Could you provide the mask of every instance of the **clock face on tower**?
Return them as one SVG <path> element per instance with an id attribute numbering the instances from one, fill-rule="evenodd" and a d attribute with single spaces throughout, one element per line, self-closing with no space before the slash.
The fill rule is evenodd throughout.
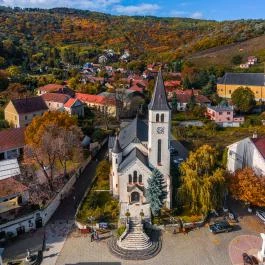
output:
<path id="1" fill-rule="evenodd" d="M 160 134 L 164 134 L 164 127 L 158 127 L 157 129 L 157 133 Z"/>

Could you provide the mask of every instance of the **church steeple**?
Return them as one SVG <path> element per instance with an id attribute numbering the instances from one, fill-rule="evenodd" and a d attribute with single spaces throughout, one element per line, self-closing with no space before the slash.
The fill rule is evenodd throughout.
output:
<path id="1" fill-rule="evenodd" d="M 112 152 L 116 154 L 118 154 L 122 152 L 122 151 L 119 141 L 118 136 L 116 136 Z"/>
<path id="2" fill-rule="evenodd" d="M 151 101 L 148 107 L 150 111 L 151 110 L 159 110 L 157 111 L 164 110 L 170 110 L 170 108 L 168 104 L 167 98 L 165 90 L 164 83 L 162 75 L 161 68 L 158 73 L 154 90 Z"/>

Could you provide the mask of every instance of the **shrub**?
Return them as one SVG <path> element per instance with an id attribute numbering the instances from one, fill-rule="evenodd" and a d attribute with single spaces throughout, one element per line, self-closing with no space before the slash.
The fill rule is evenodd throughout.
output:
<path id="1" fill-rule="evenodd" d="M 117 234 L 119 238 L 122 234 L 123 234 L 126 229 L 126 226 L 125 225 L 121 225 L 117 230 Z"/>

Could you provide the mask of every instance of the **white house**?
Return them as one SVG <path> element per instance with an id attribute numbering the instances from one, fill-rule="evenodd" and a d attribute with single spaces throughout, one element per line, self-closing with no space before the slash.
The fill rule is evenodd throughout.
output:
<path id="1" fill-rule="evenodd" d="M 232 144 L 228 146 L 227 169 L 233 174 L 237 169 L 241 169 L 247 167 L 251 168 L 259 175 L 265 175 L 265 137 L 258 137 L 255 133 L 252 138 L 248 137 L 242 140 Z"/>
<path id="2" fill-rule="evenodd" d="M 169 150 L 170 144 L 171 118 L 171 110 L 168 104 L 163 81 L 162 75 L 160 70 L 157 78 L 156 83 L 151 101 L 149 105 L 149 112 L 148 123 L 136 117 L 131 123 L 121 130 L 118 136 L 109 139 L 109 145 L 112 162 L 112 166 L 110 180 L 110 188 L 114 196 L 118 198 L 121 206 L 120 216 L 124 217 L 128 209 L 132 217 L 139 217 L 140 210 L 144 211 L 145 217 L 150 217 L 150 206 L 146 197 L 146 190 L 148 187 L 148 180 L 151 175 L 153 169 L 156 168 L 163 174 L 167 192 L 167 197 L 165 201 L 168 208 L 171 208 L 171 189 L 170 166 L 170 154 Z"/>

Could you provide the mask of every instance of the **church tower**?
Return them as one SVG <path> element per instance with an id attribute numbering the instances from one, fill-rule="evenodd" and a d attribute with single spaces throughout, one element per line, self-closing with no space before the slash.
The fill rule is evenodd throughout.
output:
<path id="1" fill-rule="evenodd" d="M 168 208 L 171 208 L 171 189 L 170 166 L 170 150 L 169 152 L 170 145 L 171 123 L 171 110 L 168 104 L 161 69 L 158 74 L 154 90 L 151 101 L 148 107 L 149 111 L 148 120 L 148 152 L 149 164 L 152 168 L 156 168 L 163 174 L 165 182 L 167 186 L 167 195 L 166 204 Z"/>
<path id="2" fill-rule="evenodd" d="M 121 163 L 122 159 L 122 150 L 119 141 L 118 136 L 116 136 L 116 137 L 112 151 L 112 179 L 111 179 L 113 195 L 116 197 L 118 197 L 119 193 L 119 185 L 118 172 L 119 164 Z"/>

